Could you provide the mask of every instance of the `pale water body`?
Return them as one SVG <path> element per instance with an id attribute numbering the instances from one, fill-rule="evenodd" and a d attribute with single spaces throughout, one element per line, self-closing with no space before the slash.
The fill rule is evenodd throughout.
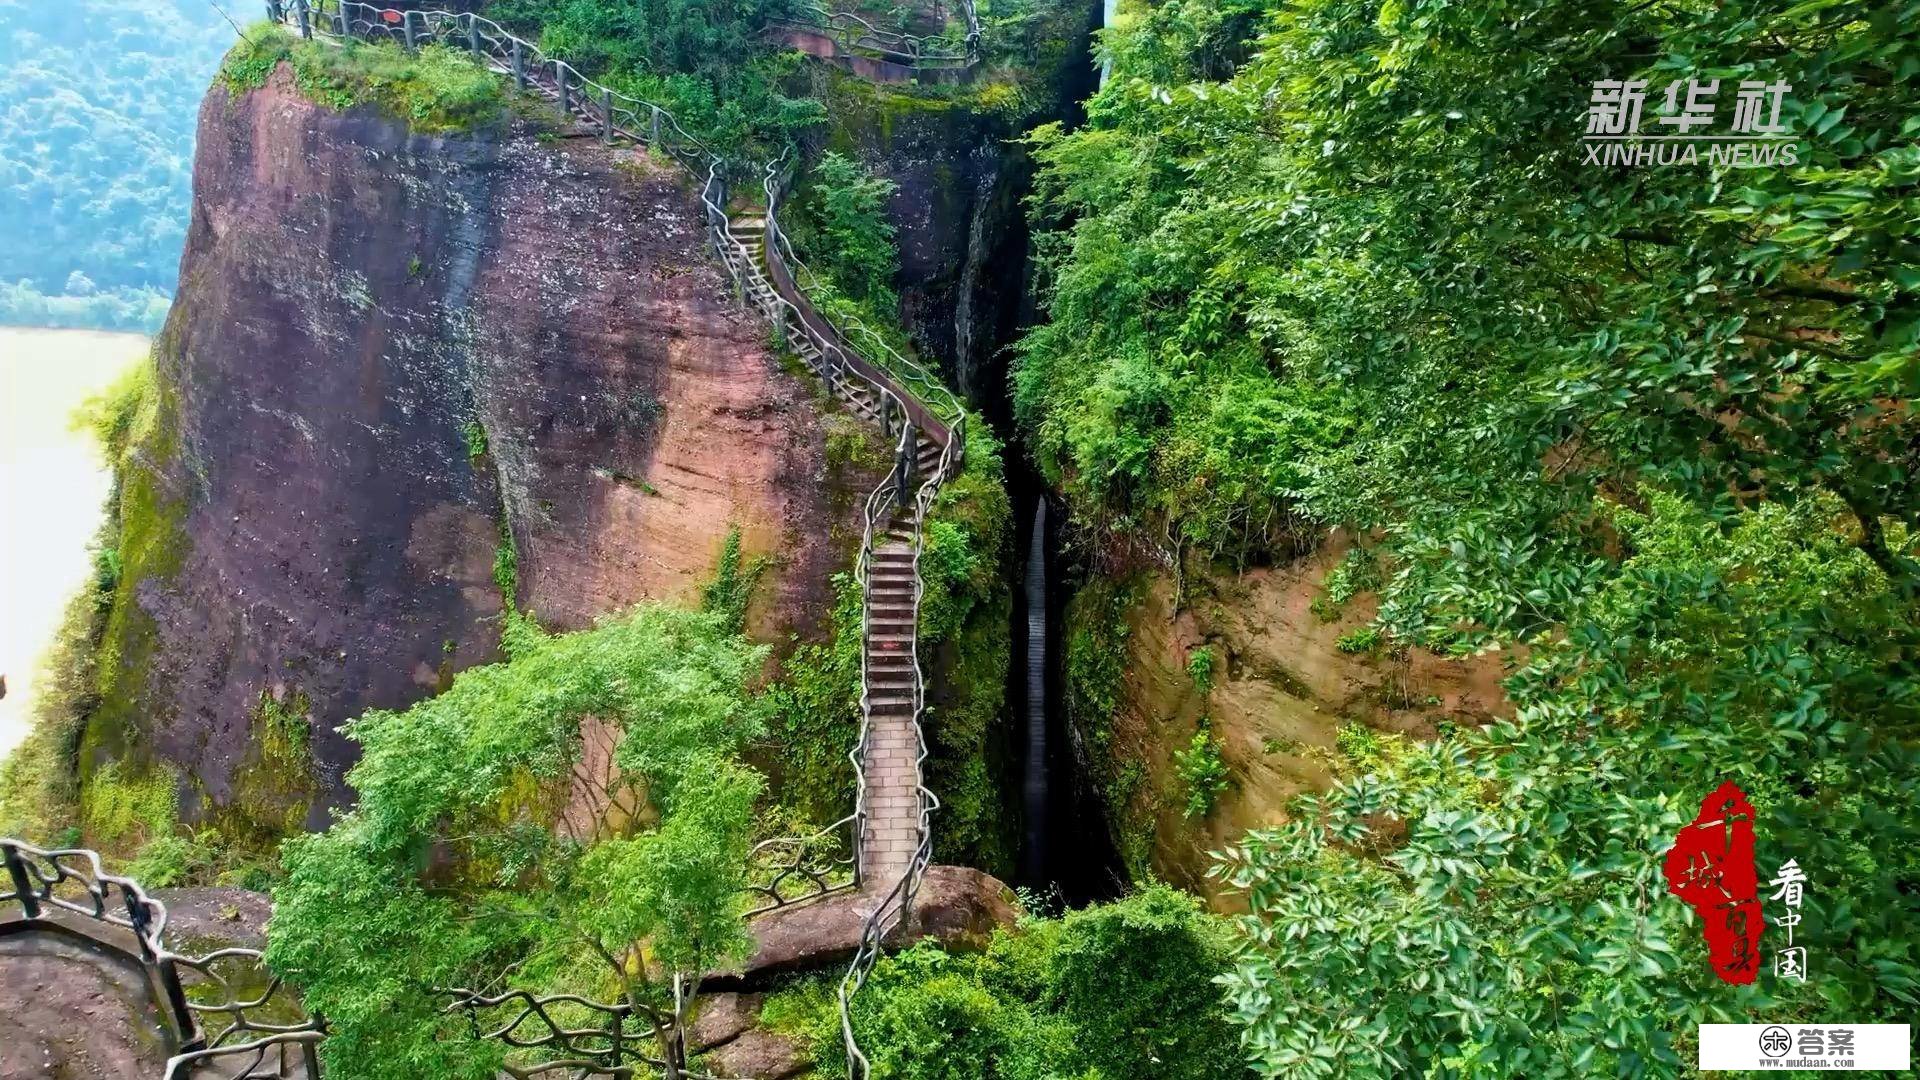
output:
<path id="1" fill-rule="evenodd" d="M 141 335 L 0 327 L 0 672 L 6 676 L 7 694 L 0 702 L 0 757 L 11 751 L 26 735 L 40 657 L 52 640 L 69 599 L 82 587 L 90 571 L 89 546 L 102 520 L 111 480 L 103 457 L 90 432 L 71 430 L 71 417 L 78 406 L 105 387 L 145 353 L 149 341 Z"/>

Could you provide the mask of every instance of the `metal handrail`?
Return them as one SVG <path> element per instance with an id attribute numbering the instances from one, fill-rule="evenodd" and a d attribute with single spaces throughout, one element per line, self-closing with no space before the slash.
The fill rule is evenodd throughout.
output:
<path id="1" fill-rule="evenodd" d="M 296 1006 L 280 978 L 271 974 L 259 949 L 223 948 L 198 957 L 173 952 L 165 942 L 167 907 L 132 879 L 106 873 L 98 853 L 84 848 L 42 849 L 16 839 L 0 837 L 0 861 L 7 870 L 0 901 L 18 907 L 21 917 L 2 924 L 10 930 L 45 928 L 56 932 L 81 933 L 65 922 L 48 917 L 51 912 L 62 912 L 130 932 L 136 945 L 131 952 L 109 937 L 82 934 L 89 940 L 138 963 L 162 994 L 166 1021 L 179 1044 L 165 1065 L 165 1080 L 183 1080 L 202 1066 L 239 1067 L 228 1075 L 235 1080 L 278 1080 L 287 1076 L 282 1050 L 296 1048 L 309 1079 L 319 1077 L 315 1046 L 324 1034 L 324 1021 L 315 1015 L 294 1023 L 273 1022 L 257 1014 L 277 1001 L 286 1008 Z M 267 976 L 265 989 L 250 997 L 236 988 L 226 969 L 239 966 Z M 269 1053 L 280 1059 L 278 1067 L 266 1072 Z"/>
<path id="2" fill-rule="evenodd" d="M 823 3 L 811 2 L 796 5 L 800 10 L 795 14 L 774 16 L 772 21 L 798 28 L 825 32 L 850 49 L 880 53 L 884 58 L 912 66 L 948 68 L 967 67 L 979 59 L 980 27 L 972 0 L 963 0 L 961 5 L 968 29 L 959 50 L 942 47 L 943 37 L 923 36 L 882 29 L 855 12 L 830 10 Z"/>
<path id="3" fill-rule="evenodd" d="M 813 370 L 835 392 L 847 397 L 864 390 L 887 416 L 903 417 L 896 443 L 895 466 L 867 499 L 856 579 L 862 593 L 861 729 L 858 741 L 848 754 L 857 778 L 854 813 L 809 836 L 761 841 L 753 854 L 790 853 L 769 886 L 753 888 L 769 901 L 749 913 L 760 914 L 865 884 L 860 855 L 869 816 L 868 783 L 863 762 L 871 731 L 872 696 L 868 654 L 873 622 L 870 572 L 876 529 L 893 514 L 900 486 L 918 460 L 917 431 L 942 447 L 935 466 L 913 495 L 913 608 L 916 624 L 925 589 L 919 566 L 925 520 L 942 485 L 962 466 L 967 415 L 956 397 L 919 365 L 901 355 L 863 323 L 853 320 L 855 328 L 886 353 L 884 365 L 873 363 L 852 346 L 844 330 L 813 307 L 792 272 L 795 266 L 812 278 L 778 225 L 777 210 L 785 194 L 787 150 L 765 167 L 762 185 L 766 195 L 764 263 L 756 267 L 749 250 L 730 228 L 727 160 L 682 128 L 669 111 L 653 103 L 629 97 L 592 80 L 484 17 L 471 13 L 383 8 L 356 0 L 268 0 L 269 15 L 310 38 L 317 31 L 340 38 L 388 38 L 411 48 L 435 42 L 463 45 L 490 68 L 557 102 L 564 112 L 598 126 L 606 142 L 620 140 L 664 150 L 696 176 L 706 174 L 700 195 L 711 243 L 738 288 L 758 304 L 783 337 L 796 332 L 814 348 Z M 886 938 L 909 911 L 932 854 L 931 816 L 941 802 L 925 784 L 926 741 L 921 724 L 926 694 L 914 636 L 912 715 L 917 744 L 918 843 L 906 870 L 863 923 L 861 941 L 837 992 L 839 1013 L 853 1080 L 866 1080 L 870 1066 L 853 1033 L 850 1005 L 880 956 Z M 851 829 L 852 880 L 842 884 L 805 863 L 810 850 L 835 843 L 842 828 Z M 812 882 L 815 890 L 797 899 L 784 896 L 781 882 L 797 876 Z M 970 56 L 977 46 L 978 24 L 971 0 L 964 0 Z M 781 278 L 791 287 L 791 297 L 778 288 Z"/>
<path id="4" fill-rule="evenodd" d="M 859 332 L 886 357 L 884 366 L 897 378 L 919 390 L 918 398 L 931 402 L 936 415 L 953 431 L 959 431 L 963 447 L 966 411 L 956 395 L 921 365 L 898 352 L 879 334 L 855 316 L 844 313 L 836 317 Z M 767 167 L 764 185 L 767 201 L 767 230 L 769 258 L 779 258 L 797 285 L 801 276 L 792 272 L 797 267 L 809 280 L 816 280 L 812 271 L 796 253 L 787 234 L 778 225 L 777 208 L 784 199 L 791 180 L 791 168 L 786 163 L 789 155 L 784 153 Z M 816 312 L 822 320 L 846 338 L 845 330 L 835 323 L 835 317 Z"/>

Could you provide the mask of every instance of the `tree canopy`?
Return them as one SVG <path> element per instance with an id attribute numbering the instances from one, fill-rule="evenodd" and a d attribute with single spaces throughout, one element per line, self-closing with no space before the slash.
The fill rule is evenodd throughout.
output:
<path id="1" fill-rule="evenodd" d="M 1043 465 L 1094 528 L 1184 562 L 1277 560 L 1344 526 L 1384 576 L 1379 627 L 1391 647 L 1466 651 L 1517 646 L 1512 718 L 1393 753 L 1234 852 L 1221 871 L 1251 902 L 1232 988 L 1250 1059 L 1271 1076 L 1670 1074 L 1689 1054 L 1693 1020 L 1898 1018 L 1920 995 L 1916 908 L 1917 566 L 1920 336 L 1920 5 L 1827 0 L 1641 3 L 1170 0 L 1107 36 L 1113 74 L 1080 130 L 1034 134 L 1049 319 L 1022 342 L 1015 404 Z M 1691 912 L 1663 891 L 1658 858 L 1721 778 L 1753 794 L 1763 879 L 1790 856 L 1818 880 L 1798 940 L 1820 959 L 1805 985 L 1769 977 L 1741 989 L 1714 981 Z M 1790 83 L 1782 114 L 1798 150 L 1796 165 L 1610 168 L 1585 162 L 1580 142 L 1595 81 L 1646 79 L 1650 124 L 1669 81 L 1719 81 L 1724 109 L 1742 80 Z"/>
<path id="2" fill-rule="evenodd" d="M 300 985 L 307 1007 L 327 1016 L 332 1031 L 322 1050 L 329 1071 L 361 1078 L 491 1078 L 506 1050 L 448 1014 L 449 989 L 567 993 L 630 1006 L 657 1027 L 671 1028 L 681 1000 L 676 980 L 692 981 L 746 947 L 742 899 L 755 804 L 764 783 L 737 755 L 762 729 L 762 706 L 745 689 L 766 655 L 726 628 L 726 616 L 648 605 L 587 632 L 549 636 L 523 616 L 510 615 L 504 662 L 461 672 L 446 691 L 402 712 L 374 710 L 348 725 L 364 756 L 348 775 L 360 801 L 325 832 L 288 841 L 269 934 L 268 963 Z M 594 1019 L 562 1009 L 557 1015 L 584 1026 Z M 628 1031 L 645 1037 L 645 1018 Z"/>

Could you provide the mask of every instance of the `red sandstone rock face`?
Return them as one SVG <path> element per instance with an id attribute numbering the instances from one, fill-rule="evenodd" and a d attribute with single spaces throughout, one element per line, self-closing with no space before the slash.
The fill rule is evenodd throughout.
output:
<path id="1" fill-rule="evenodd" d="M 455 670 L 495 658 L 502 606 L 492 571 L 504 519 L 519 551 L 520 601 L 550 625 L 571 628 L 643 599 L 688 599 L 711 571 L 730 525 L 742 528 L 746 550 L 780 555 L 752 622 L 764 638 L 809 630 L 829 607 L 829 575 L 844 564 L 848 498 L 837 501 L 809 391 L 769 355 L 767 329 L 735 301 L 730 283 L 707 252 L 698 201 L 683 171 L 618 156 L 583 139 L 541 143 L 522 127 L 467 137 L 422 137 L 367 109 L 335 114 L 302 98 L 283 69 L 266 88 L 235 98 L 216 87 L 201 110 L 194 213 L 178 297 L 156 352 L 160 387 L 177 403 L 178 437 L 156 469 L 185 526 L 180 570 L 138 583 L 138 606 L 154 621 L 131 744 L 176 765 L 212 804 L 229 801 L 263 692 L 307 698 L 320 793 L 308 825 L 325 824 L 324 805 L 346 799 L 342 776 L 356 750 L 333 729 L 370 707 L 401 708 L 442 686 Z M 468 429 L 484 429 L 489 453 L 469 458 Z"/>

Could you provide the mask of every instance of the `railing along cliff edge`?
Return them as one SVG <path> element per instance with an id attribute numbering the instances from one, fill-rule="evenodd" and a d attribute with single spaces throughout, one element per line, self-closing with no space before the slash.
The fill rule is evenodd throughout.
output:
<path id="1" fill-rule="evenodd" d="M 171 1052 L 166 1065 L 165 1080 L 180 1080 L 212 1070 L 231 1080 L 286 1080 L 319 1077 L 315 1048 L 324 1031 L 320 1019 L 305 1016 L 279 978 L 271 975 L 259 950 L 225 947 L 197 957 L 173 952 L 166 944 L 167 906 L 131 879 L 106 873 L 96 852 L 82 849 L 42 849 L 14 839 L 0 837 L 0 859 L 7 873 L 0 894 L 0 934 L 42 932 L 84 938 L 140 966 L 158 1005 Z"/>
<path id="2" fill-rule="evenodd" d="M 895 447 L 895 465 L 865 503 L 863 541 L 855 574 L 863 597 L 861 734 L 849 755 L 857 778 L 854 813 L 815 834 L 766 841 L 754 848 L 774 877 L 753 887 L 765 901 L 749 913 L 753 917 L 840 892 L 872 893 L 873 905 L 838 993 L 841 1027 L 854 1080 L 865 1080 L 870 1067 L 853 1034 L 851 1004 L 880 956 L 886 938 L 908 914 L 931 856 L 931 815 L 940 802 L 919 776 L 916 849 L 903 876 L 891 883 L 866 882 L 860 855 L 870 815 L 865 757 L 871 734 L 873 692 L 866 645 L 873 632 L 873 599 L 870 576 L 875 544 L 899 509 L 909 514 L 912 528 L 913 619 L 916 626 L 925 587 L 918 568 L 925 520 L 942 485 L 958 471 L 964 461 L 966 417 L 959 400 L 925 369 L 892 349 L 876 332 L 850 319 L 844 327 L 817 310 L 796 277 L 808 274 L 778 223 L 778 208 L 790 180 L 789 153 L 766 165 L 759 178 L 765 198 L 763 251 L 759 260 L 731 228 L 729 162 L 684 129 L 663 107 L 618 93 L 476 13 L 385 8 L 352 0 L 267 0 L 268 16 L 308 37 L 393 40 L 412 50 L 431 42 L 464 49 L 527 92 L 539 93 L 599 131 L 604 141 L 633 143 L 666 153 L 703 180 L 701 196 L 709 239 L 742 296 L 757 305 L 785 342 L 806 342 L 801 354 L 826 385 L 845 399 L 871 401 Z M 912 670 L 912 722 L 922 764 L 927 746 L 920 724 L 926 695 L 915 634 Z M 935 463 L 923 480 L 918 476 L 919 436 L 939 447 Z M 971 2 L 967 2 L 970 53 L 979 34 Z M 617 1068 L 577 1075 L 625 1075 Z M 545 1001 L 528 997 L 527 1008 L 539 1009 Z M 839 855 L 844 832 L 848 856 Z"/>
<path id="3" fill-rule="evenodd" d="M 922 36 L 883 29 L 857 12 L 832 9 L 814 0 L 795 0 L 791 13 L 773 16 L 772 23 L 825 34 L 849 51 L 869 53 L 906 66 L 931 70 L 965 68 L 978 62 L 981 30 L 973 0 L 959 0 L 966 34 L 957 47 L 939 36 Z"/>

